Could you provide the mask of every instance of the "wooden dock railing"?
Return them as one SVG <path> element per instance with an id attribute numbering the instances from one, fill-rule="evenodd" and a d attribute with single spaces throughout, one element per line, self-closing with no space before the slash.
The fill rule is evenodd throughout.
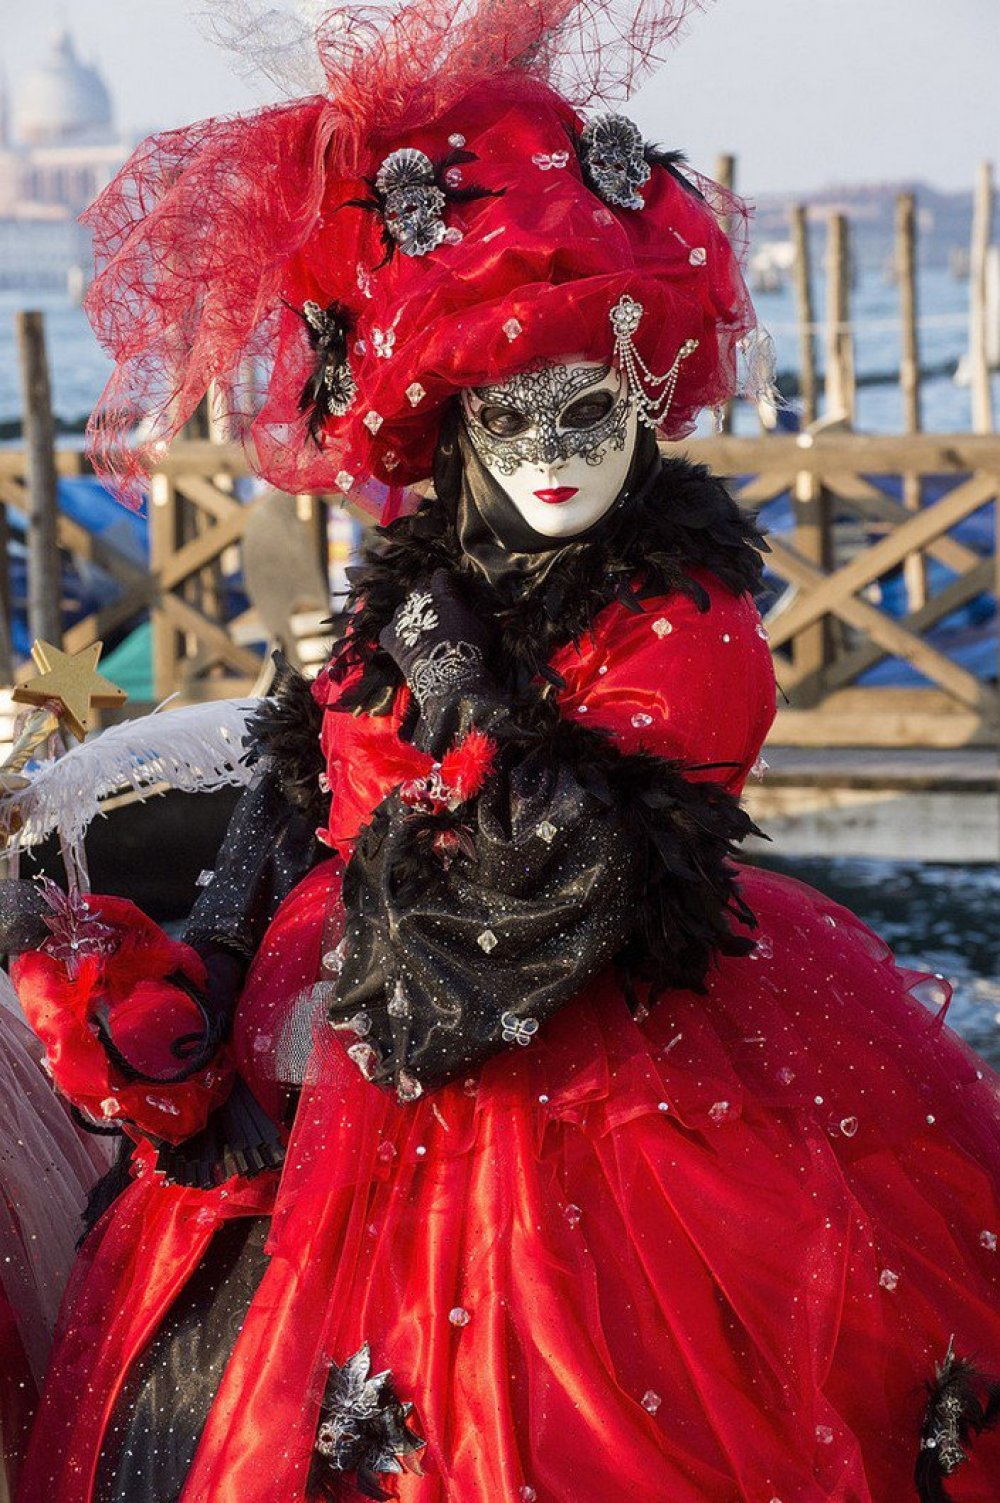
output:
<path id="1" fill-rule="evenodd" d="M 754 510 L 787 493 L 792 496 L 794 528 L 772 539 L 768 566 L 782 596 L 768 623 L 783 700 L 772 740 L 790 746 L 996 746 L 1000 737 L 1000 697 L 996 684 L 975 676 L 928 638 L 932 628 L 970 601 L 997 589 L 997 552 L 979 552 L 951 534 L 956 525 L 986 507 L 1000 522 L 1000 437 L 916 435 L 887 439 L 842 433 L 744 439 L 728 435 L 687 442 L 680 450 L 726 476 L 739 503 Z M 61 515 L 59 546 L 104 568 L 121 586 L 117 600 L 66 630 L 64 644 L 73 651 L 147 616 L 152 622 L 155 694 L 160 698 L 178 689 L 189 699 L 246 693 L 260 673 L 261 659 L 251 647 L 253 613 L 231 603 L 243 532 L 256 503 L 241 504 L 234 494 L 234 482 L 249 472 L 239 447 L 205 441 L 177 442 L 154 477 L 149 508 L 150 568 L 147 573 L 107 541 Z M 24 456 L 17 451 L 0 451 L 0 506 L 28 512 Z M 923 688 L 860 686 L 858 679 L 888 655 L 902 660 L 923 676 Z M 910 598 L 906 615 L 893 617 L 879 604 L 878 582 L 903 570 Z M 318 550 L 325 535 L 325 508 L 341 498 L 302 497 L 299 514 L 313 521 Z M 911 497 L 929 476 L 949 485 L 939 499 L 911 510 Z M 86 472 L 81 455 L 61 450 L 56 463 L 62 476 Z M 946 567 L 948 583 L 931 594 L 926 588 L 930 560 Z M 908 504 L 891 493 L 889 476 Z"/>
<path id="2" fill-rule="evenodd" d="M 744 440 L 725 436 L 686 445 L 685 450 L 728 478 L 739 504 L 755 509 L 788 492 L 793 497 L 794 531 L 770 539 L 769 569 L 788 589 L 768 624 L 779 682 L 786 698 L 771 739 L 785 745 L 922 746 L 996 745 L 1000 734 L 1000 698 L 996 685 L 978 678 L 927 638 L 933 627 L 977 597 L 997 590 L 997 524 L 1000 519 L 1000 437 L 912 435 L 889 439 L 844 433 Z M 926 687 L 860 686 L 857 680 L 888 655 L 909 664 L 925 681 Z M 992 511 L 994 549 L 980 553 L 951 535 L 953 528 L 985 507 Z M 889 477 L 909 481 L 909 495 L 930 476 L 949 485 L 940 499 L 910 509 L 884 484 Z M 904 571 L 910 599 L 902 620 L 879 607 L 876 586 L 897 571 Z M 933 558 L 954 576 L 934 594 L 926 593 L 927 563 Z"/>

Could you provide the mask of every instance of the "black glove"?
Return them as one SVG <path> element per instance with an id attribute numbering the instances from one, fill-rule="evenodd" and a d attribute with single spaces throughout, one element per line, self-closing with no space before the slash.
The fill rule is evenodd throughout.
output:
<path id="1" fill-rule="evenodd" d="M 399 667 L 419 708 L 420 716 L 415 742 L 438 755 L 460 729 L 467 729 L 468 714 L 462 712 L 462 702 L 474 697 L 492 701 L 497 695 L 486 665 L 494 634 L 491 626 L 479 619 L 460 598 L 451 575 L 444 569 L 437 569 L 426 586 L 416 588 L 397 609 L 390 624 L 380 634 L 379 643 Z"/>

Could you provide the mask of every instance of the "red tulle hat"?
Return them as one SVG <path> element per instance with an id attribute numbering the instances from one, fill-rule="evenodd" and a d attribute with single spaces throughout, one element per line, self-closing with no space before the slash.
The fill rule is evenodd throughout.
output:
<path id="1" fill-rule="evenodd" d="M 91 453 L 126 499 L 138 497 L 146 474 L 210 388 L 267 480 L 287 491 L 336 489 L 384 514 L 389 491 L 428 476 L 445 406 L 462 387 L 496 383 L 544 358 L 619 359 L 647 422 L 671 438 L 689 432 L 697 413 L 736 394 L 738 348 L 756 324 L 741 268 L 746 215 L 742 203 L 645 142 L 624 115 L 578 111 L 627 93 L 683 19 L 685 4 L 591 5 L 552 0 L 518 8 L 492 0 L 417 0 L 397 11 L 332 11 L 317 32 L 328 92 L 241 118 L 215 120 L 145 142 L 87 215 L 101 269 L 88 298 L 88 313 L 117 366 L 91 423 Z"/>

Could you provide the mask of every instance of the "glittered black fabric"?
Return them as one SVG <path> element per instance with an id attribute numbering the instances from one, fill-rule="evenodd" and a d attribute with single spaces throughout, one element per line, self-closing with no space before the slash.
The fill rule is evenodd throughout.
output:
<path id="1" fill-rule="evenodd" d="M 198 950 L 215 947 L 226 950 L 250 962 L 277 907 L 323 853 L 315 841 L 314 826 L 286 797 L 280 770 L 273 761 L 264 761 L 257 778 L 239 802 L 218 855 L 212 879 L 197 899 L 183 933 L 184 940 Z"/>
<path id="2" fill-rule="evenodd" d="M 652 1000 L 667 986 L 702 990 L 715 955 L 748 953 L 752 941 L 732 933 L 732 920 L 754 921 L 740 898 L 733 860 L 737 843 L 755 828 L 734 797 L 713 782 L 691 782 L 680 767 L 652 755 L 623 756 L 603 733 L 565 722 L 548 700 L 513 704 L 471 694 L 456 700 L 450 728 L 460 737 L 473 725 L 498 741 L 498 766 L 478 798 L 449 815 L 420 816 L 394 794 L 382 804 L 360 837 L 344 880 L 347 946 L 330 1020 L 359 1041 L 354 1058 L 377 1084 L 400 1086 L 400 1071 L 427 1090 L 462 1074 L 505 1047 L 529 1041 L 536 1028 L 614 958 L 626 985 L 648 983 Z M 453 833 L 455 853 L 443 861 L 439 842 Z"/>
<path id="3" fill-rule="evenodd" d="M 141 1357 L 127 1375 L 115 1403 L 99 1465 L 93 1503 L 177 1503 L 232 1349 L 266 1266 L 264 1244 L 269 1222 L 264 1218 L 240 1218 L 221 1223 L 202 1260 Z"/>
<path id="4" fill-rule="evenodd" d="M 208 973 L 206 1006 L 221 1035 L 228 1031 L 248 967 L 277 908 L 324 853 L 314 838 L 315 823 L 302 805 L 259 730 L 254 752 L 260 768 L 256 780 L 240 800 L 217 857 L 214 874 L 194 905 L 182 937 L 202 954 Z M 237 1080 L 228 1099 L 211 1114 L 205 1128 L 179 1145 L 158 1144 L 158 1166 L 171 1183 L 206 1188 L 235 1172 L 249 1175 L 280 1166 L 285 1156 L 278 1127 L 263 1111 L 244 1082 Z M 290 688 L 295 706 L 302 706 L 299 678 Z"/>
<path id="5" fill-rule="evenodd" d="M 380 1056 L 370 1072 L 377 1084 L 396 1085 L 402 1069 L 428 1089 L 472 1069 L 527 1028 L 526 1038 L 616 952 L 628 930 L 636 895 L 635 871 L 624 850 L 625 827 L 613 811 L 603 817 L 568 769 L 531 755 L 493 778 L 469 814 L 475 860 L 460 857 L 446 867 L 432 852 L 422 861 L 411 812 L 393 795 L 362 834 L 344 881 L 348 946 L 331 1020 L 348 1028 L 360 1012 L 373 1024 L 363 1039 Z"/>
<path id="6" fill-rule="evenodd" d="M 45 915 L 51 916 L 52 909 L 45 899 L 41 886 L 36 882 L 24 879 L 9 878 L 0 880 L 0 955 L 15 955 L 39 948 L 52 933 L 45 921 Z"/>

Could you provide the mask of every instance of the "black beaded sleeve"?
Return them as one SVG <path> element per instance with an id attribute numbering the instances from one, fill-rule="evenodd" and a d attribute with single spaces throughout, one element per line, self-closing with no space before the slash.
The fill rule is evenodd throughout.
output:
<path id="1" fill-rule="evenodd" d="M 448 719 L 460 725 L 486 720 L 500 747 L 496 769 L 480 795 L 450 815 L 417 815 L 396 793 L 382 804 L 359 840 L 345 877 L 346 941 L 331 1022 L 348 1036 L 351 1056 L 368 1077 L 407 1100 L 467 1072 L 498 1051 L 529 1042 L 543 1022 L 611 960 L 619 962 L 628 980 L 701 989 L 717 952 L 746 953 L 751 943 L 731 930 L 733 917 L 750 923 L 730 860 L 736 844 L 754 827 L 734 798 L 712 782 L 691 782 L 677 765 L 653 756 L 623 756 L 606 736 L 565 721 L 543 701 L 515 716 L 489 701 L 467 700 Z"/>

